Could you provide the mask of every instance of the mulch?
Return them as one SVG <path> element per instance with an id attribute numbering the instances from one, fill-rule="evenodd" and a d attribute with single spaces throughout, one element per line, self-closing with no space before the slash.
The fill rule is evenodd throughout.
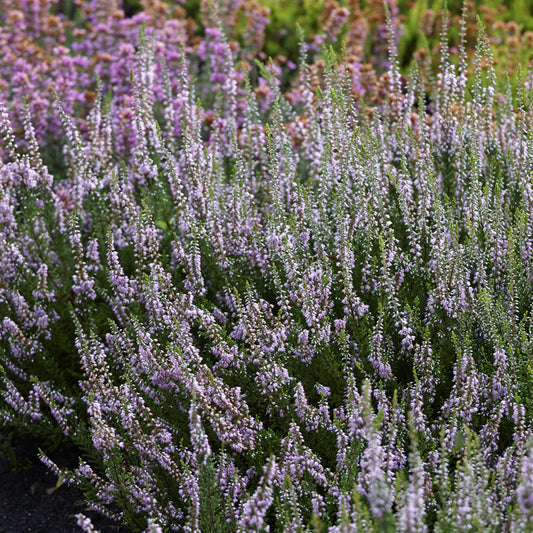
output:
<path id="1" fill-rule="evenodd" d="M 26 439 L 13 445 L 16 461 L 9 461 L 0 454 L 0 533 L 81 533 L 81 529 L 77 524 L 76 514 L 82 513 L 90 518 L 96 530 L 102 533 L 132 533 L 130 530 L 88 509 L 81 490 L 65 485 L 56 488 L 57 479 L 37 457 L 38 444 Z M 53 458 L 61 457 L 61 451 L 56 451 Z M 72 455 L 72 452 L 66 451 L 65 456 Z"/>

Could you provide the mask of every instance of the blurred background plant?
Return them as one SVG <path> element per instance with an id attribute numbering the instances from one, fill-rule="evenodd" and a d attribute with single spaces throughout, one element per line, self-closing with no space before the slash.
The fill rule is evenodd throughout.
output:
<path id="1" fill-rule="evenodd" d="M 342 41 L 358 22 L 361 12 L 368 25 L 368 37 L 365 41 L 365 52 L 370 56 L 372 51 L 371 43 L 376 39 L 376 32 L 385 19 L 383 2 L 374 0 L 302 0 L 284 3 L 280 0 L 257 0 L 258 5 L 268 9 L 269 23 L 265 32 L 266 37 L 262 51 L 266 56 L 274 58 L 281 56 L 296 62 L 298 55 L 298 37 L 295 29 L 298 24 L 302 27 L 305 35 L 310 39 L 327 31 L 328 25 L 334 26 L 333 19 L 337 24 L 332 45 L 340 52 Z M 500 45 L 501 57 L 508 57 L 510 51 L 514 61 L 518 61 L 523 67 L 529 62 L 532 37 L 528 32 L 533 31 L 533 3 L 523 0 L 488 0 L 467 0 L 466 5 L 468 42 L 473 46 L 477 32 L 476 18 L 478 14 L 486 26 L 493 43 Z M 420 50 L 433 51 L 439 46 L 439 31 L 442 19 L 441 12 L 445 3 L 441 0 L 401 0 L 394 2 L 386 2 L 391 11 L 397 9 L 403 27 L 400 42 L 400 62 L 404 68 L 411 63 L 414 53 Z M 459 37 L 459 22 L 463 6 L 462 0 L 449 0 L 446 4 L 451 16 L 450 46 L 457 46 Z M 182 5 L 187 15 L 195 20 L 201 32 L 202 27 L 201 0 L 186 0 Z M 141 11 L 149 3 L 138 0 L 124 0 L 124 11 L 129 17 Z M 233 27 L 238 36 L 243 29 L 242 23 Z M 246 10 L 245 2 L 234 2 L 235 6 L 242 4 L 240 8 Z M 511 70 L 513 66 L 506 62 L 506 67 Z"/>
<path id="2" fill-rule="evenodd" d="M 59 140 L 60 123 L 52 110 L 51 86 L 60 94 L 67 112 L 79 118 L 82 134 L 88 130 L 83 122 L 96 96 L 96 72 L 101 79 L 104 94 L 111 93 L 113 106 L 120 109 L 113 120 L 127 123 L 131 115 L 131 90 L 128 73 L 134 68 L 139 29 L 146 24 L 157 54 L 162 54 L 169 65 L 177 62 L 181 46 L 189 53 L 199 49 L 207 50 L 206 43 L 226 39 L 253 83 L 258 82 L 257 91 L 266 97 L 270 90 L 255 61 L 269 65 L 278 72 L 282 92 L 290 91 L 296 81 L 300 39 L 297 27 L 302 29 L 313 79 L 323 71 L 322 47 L 327 46 L 343 56 L 351 76 L 353 94 L 366 105 L 377 105 L 386 95 L 388 60 L 388 33 L 384 3 L 380 0 L 305 0 L 287 3 L 276 0 L 227 0 L 216 2 L 193 0 L 170 2 L 163 0 L 108 1 L 96 0 L 26 1 L 0 0 L 0 44 L 4 53 L 0 71 L 0 87 L 19 134 L 23 127 L 13 110 L 28 105 L 40 144 L 47 142 L 46 163 L 60 166 L 62 146 Z M 465 14 L 465 51 L 470 56 L 474 55 L 479 16 L 485 27 L 488 40 L 493 46 L 493 61 L 500 91 L 504 91 L 506 73 L 515 78 L 520 70 L 524 78 L 530 68 L 533 45 L 533 24 L 532 7 L 526 2 L 481 2 L 450 0 L 447 5 L 449 24 L 447 45 L 454 58 L 458 53 L 461 13 Z M 440 38 L 444 13 L 442 0 L 387 0 L 401 73 L 406 80 L 410 69 L 416 61 L 430 95 L 435 81 L 430 74 L 439 64 L 442 44 Z M 199 79 L 210 75 L 213 47 L 207 61 L 204 54 L 194 68 Z M 131 139 L 124 138 L 121 143 L 126 150 L 131 143 Z M 199 98 L 214 98 L 201 90 Z M 117 126 L 114 133 L 124 132 L 124 128 Z M 219 35 L 215 29 L 219 24 L 223 33 Z"/>

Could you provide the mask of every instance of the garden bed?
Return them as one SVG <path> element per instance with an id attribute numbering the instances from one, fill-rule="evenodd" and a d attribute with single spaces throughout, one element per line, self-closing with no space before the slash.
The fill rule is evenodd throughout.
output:
<path id="1" fill-rule="evenodd" d="M 63 484 L 57 488 L 57 477 L 43 464 L 37 458 L 38 444 L 32 440 L 26 440 L 14 446 L 16 461 L 9 461 L 4 458 L 0 459 L 0 521 L 2 533 L 79 533 L 76 515 L 81 512 L 90 517 L 96 529 L 102 533 L 130 533 L 130 530 L 90 510 L 81 491 Z M 71 450 L 63 451 L 59 450 L 53 456 L 63 462 L 76 463 L 76 454 Z"/>

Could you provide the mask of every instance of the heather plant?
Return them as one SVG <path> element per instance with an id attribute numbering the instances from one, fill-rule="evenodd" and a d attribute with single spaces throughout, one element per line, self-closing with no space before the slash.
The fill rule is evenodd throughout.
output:
<path id="1" fill-rule="evenodd" d="M 136 141 L 129 127 L 133 97 L 129 76 L 136 67 L 140 28 L 145 27 L 153 46 L 157 79 L 164 78 L 163 60 L 171 70 L 179 65 L 181 47 L 189 54 L 189 71 L 199 79 L 198 95 L 210 119 L 220 82 L 225 76 L 225 46 L 220 37 L 225 33 L 232 56 L 239 58 L 241 66 L 235 72 L 236 80 L 242 80 L 241 69 L 248 71 L 263 111 L 272 103 L 272 91 L 255 62 L 257 58 L 267 60 L 266 52 L 276 56 L 268 69 L 275 69 L 282 91 L 289 90 L 295 102 L 299 100 L 300 79 L 289 85 L 294 76 L 296 45 L 299 40 L 297 32 L 290 31 L 291 43 L 285 43 L 278 34 L 275 39 L 283 47 L 277 51 L 267 48 L 277 30 L 276 14 L 257 2 L 201 2 L 196 6 L 162 2 L 144 2 L 133 16 L 127 16 L 120 2 L 81 1 L 76 3 L 43 1 L 35 2 L 13 2 L 5 0 L 1 3 L 0 42 L 6 53 L 0 69 L 0 86 L 4 92 L 4 100 L 18 142 L 22 142 L 24 128 L 19 110 L 27 104 L 46 166 L 63 173 L 63 129 L 53 104 L 52 90 L 60 94 L 64 110 L 76 119 L 80 133 L 84 138 L 90 130 L 86 119 L 96 96 L 98 75 L 107 104 L 114 109 L 108 126 L 115 140 L 113 147 L 117 154 L 130 155 Z M 311 62 L 310 80 L 312 90 L 320 85 L 325 65 L 319 53 L 324 43 L 334 43 L 338 51 L 345 46 L 346 67 L 351 74 L 353 95 L 366 105 L 376 105 L 386 98 L 388 83 L 388 52 L 385 10 L 380 2 L 346 6 L 330 1 L 325 4 L 319 21 L 303 25 Z M 421 5 L 411 11 L 405 25 L 398 5 L 391 1 L 388 6 L 397 42 L 401 68 L 405 67 L 413 51 L 430 92 L 432 81 L 429 71 L 438 56 L 433 33 L 438 32 L 442 21 L 434 12 L 428 16 Z M 515 23 L 489 26 L 489 39 L 500 44 L 507 69 L 528 64 L 527 42 L 530 36 L 522 33 Z M 171 94 L 165 87 L 176 91 L 179 78 L 170 77 L 167 84 L 154 84 L 152 94 L 156 114 L 163 114 L 162 101 Z M 468 7 L 466 51 L 471 49 L 475 21 Z M 429 39 L 426 49 L 418 48 L 413 36 Z M 457 9 L 452 15 L 452 25 L 459 26 Z M 241 93 L 238 105 L 246 106 L 246 98 Z M 177 132 L 182 124 L 176 122 L 174 127 Z M 292 21 L 284 24 L 294 28 Z"/>
<path id="2" fill-rule="evenodd" d="M 501 2 L 475 2 L 471 1 L 461 2 L 449 1 L 445 3 L 451 22 L 446 47 L 456 50 L 460 40 L 461 27 L 464 23 L 466 39 L 466 52 L 471 55 L 475 54 L 477 27 L 477 17 L 481 17 L 490 41 L 494 46 L 494 56 L 496 72 L 501 76 L 515 74 L 519 68 L 528 69 L 531 64 L 532 19 L 528 7 L 520 2 L 505 3 Z M 428 2 L 424 0 L 416 0 L 416 2 L 399 2 L 398 8 L 402 16 L 402 35 L 400 40 L 399 53 L 400 64 L 404 68 L 408 67 L 414 59 L 424 68 L 431 63 L 428 74 L 432 72 L 438 64 L 442 42 L 438 37 L 445 22 L 441 8 L 443 2 Z"/>
<path id="3" fill-rule="evenodd" d="M 40 458 L 69 483 L 82 488 L 92 508 L 139 531 L 530 531 L 533 487 L 531 393 L 533 234 L 531 102 L 525 81 L 500 92 L 489 39 L 481 29 L 472 63 L 466 51 L 466 25 L 462 25 L 457 62 L 443 48 L 433 86 L 427 87 L 421 71 L 413 69 L 406 84 L 400 73 L 394 12 L 384 24 L 388 37 L 388 70 L 381 80 L 385 98 L 367 111 L 354 97 L 354 72 L 348 60 L 324 49 L 321 71 L 306 62 L 307 44 L 301 43 L 299 74 L 293 92 L 284 95 L 276 65 L 261 66 L 261 92 L 239 67 L 238 57 L 214 17 L 203 45 L 176 53 L 172 61 L 159 62 L 156 31 L 141 33 L 130 83 L 131 107 L 127 115 L 106 95 L 105 72 L 96 83 L 92 109 L 80 127 L 60 90 L 56 91 L 55 114 L 65 134 L 61 173 L 49 169 L 40 150 L 32 107 L 20 109 L 24 140 L 21 147 L 6 105 L 0 108 L 3 154 L 0 170 L 0 419 L 3 427 L 66 440 L 79 448 L 80 461 L 75 469 L 51 462 L 44 444 Z M 82 514 L 77 521 L 85 532 L 95 528 Z"/>
<path id="4" fill-rule="evenodd" d="M 220 25 L 239 39 L 227 44 L 240 51 L 240 57 L 249 68 L 262 46 L 265 25 L 268 21 L 265 9 L 253 2 L 204 3 L 199 12 L 205 38 L 197 35 L 197 24 L 179 4 L 163 2 L 142 2 L 142 9 L 129 18 L 118 1 L 85 0 L 73 3 L 43 0 L 16 2 L 1 0 L 0 5 L 0 44 L 5 55 L 0 68 L 0 87 L 18 142 L 22 142 L 23 125 L 19 111 L 24 104 L 28 106 L 39 145 L 45 148 L 43 155 L 47 164 L 62 169 L 63 128 L 54 107 L 53 90 L 60 94 L 63 109 L 76 120 L 81 135 L 85 138 L 90 128 L 85 120 L 96 98 L 98 78 L 101 85 L 101 92 L 113 109 L 108 127 L 115 140 L 113 149 L 124 156 L 130 153 L 135 140 L 129 133 L 134 95 L 131 89 L 130 74 L 136 67 L 140 30 L 145 27 L 158 60 L 154 65 L 160 80 L 163 75 L 162 61 L 172 69 L 179 63 L 182 47 L 188 52 L 199 51 L 189 57 L 195 57 L 198 75 L 223 76 L 215 69 L 224 67 L 219 55 L 224 56 L 226 45 L 220 41 Z M 149 91 L 155 105 L 164 99 L 164 84 L 157 84 Z M 203 66 L 207 54 L 211 54 L 211 71 Z M 168 84 L 175 92 L 177 79 L 169 79 Z M 208 89 L 215 92 L 220 87 L 209 83 Z M 232 29 L 239 19 L 239 28 Z"/>

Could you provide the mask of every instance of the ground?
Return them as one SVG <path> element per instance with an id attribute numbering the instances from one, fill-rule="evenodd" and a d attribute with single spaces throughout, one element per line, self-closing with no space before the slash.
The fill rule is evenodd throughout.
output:
<path id="1" fill-rule="evenodd" d="M 83 531 L 77 526 L 75 515 L 81 512 L 90 517 L 96 529 L 102 533 L 131 533 L 129 529 L 119 526 L 114 522 L 88 510 L 82 494 L 78 489 L 64 485 L 56 489 L 56 477 L 37 458 L 37 444 L 28 440 L 15 443 L 14 448 L 16 464 L 8 460 L 0 453 L 0 533 L 79 533 Z M 62 454 L 60 450 L 55 452 L 56 456 Z M 72 455 L 72 451 L 67 451 L 66 455 Z"/>

